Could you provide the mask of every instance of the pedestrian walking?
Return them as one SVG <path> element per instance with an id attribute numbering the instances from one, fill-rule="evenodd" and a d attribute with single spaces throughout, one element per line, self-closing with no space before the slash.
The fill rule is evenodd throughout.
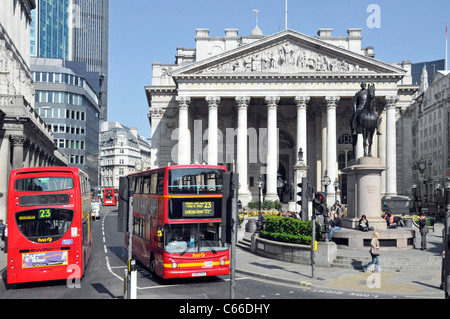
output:
<path id="1" fill-rule="evenodd" d="M 372 239 L 371 242 L 371 248 L 369 252 L 370 252 L 372 259 L 372 261 L 365 265 L 363 267 L 364 272 L 367 272 L 369 266 L 375 264 L 375 272 L 380 272 L 379 259 L 379 254 L 380 256 L 379 249 L 379 242 L 378 237 L 379 239 L 379 233 L 375 231 Z"/>
<path id="2" fill-rule="evenodd" d="M 428 223 L 426 218 L 422 212 L 419 215 L 419 231 L 421 235 L 421 250 L 427 250 L 427 241 L 426 237 L 428 232 Z"/>

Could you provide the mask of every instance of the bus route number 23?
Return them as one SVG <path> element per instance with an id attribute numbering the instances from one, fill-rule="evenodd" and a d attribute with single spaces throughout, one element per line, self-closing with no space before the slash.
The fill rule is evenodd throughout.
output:
<path id="1" fill-rule="evenodd" d="M 49 209 L 40 209 L 38 212 L 38 218 L 41 219 L 46 219 L 51 218 L 51 210 Z"/>

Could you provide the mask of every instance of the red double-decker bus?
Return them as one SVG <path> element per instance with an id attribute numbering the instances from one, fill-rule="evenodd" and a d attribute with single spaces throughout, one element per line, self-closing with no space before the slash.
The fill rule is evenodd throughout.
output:
<path id="1" fill-rule="evenodd" d="M 92 249 L 92 233 L 90 219 L 90 184 L 88 175 L 76 167 L 37 167 L 35 168 L 13 169 L 10 174 L 8 193 L 8 249 L 7 284 L 67 279 L 75 280 L 83 277 Z"/>
<path id="2" fill-rule="evenodd" d="M 221 242 L 223 175 L 227 169 L 222 166 L 196 165 L 175 165 L 133 174 L 128 176 L 129 187 L 134 191 L 133 207 L 132 252 L 133 257 L 155 274 L 163 278 L 174 278 L 225 275 L 229 274 L 229 247 Z M 128 232 L 125 239 L 128 246 Z M 119 202 L 119 216 L 121 210 Z"/>
<path id="3" fill-rule="evenodd" d="M 113 188 L 105 188 L 103 192 L 103 205 L 108 206 L 115 206 L 116 204 L 116 198 L 115 189 Z"/>

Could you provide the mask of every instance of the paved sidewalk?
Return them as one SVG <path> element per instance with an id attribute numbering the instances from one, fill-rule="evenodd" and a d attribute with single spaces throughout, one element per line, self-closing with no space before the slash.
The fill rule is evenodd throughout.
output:
<path id="1" fill-rule="evenodd" d="M 394 256 L 400 257 L 419 258 L 426 256 L 436 256 L 442 249 L 442 237 L 429 234 L 428 239 L 429 251 L 424 252 L 417 249 L 394 252 L 383 252 L 380 258 L 382 271 L 378 274 L 369 272 L 365 273 L 355 267 L 345 268 L 330 267 L 332 268 L 315 267 L 315 275 L 312 279 L 312 265 L 303 265 L 284 262 L 255 255 L 245 249 L 237 247 L 237 263 L 236 272 L 243 276 L 249 276 L 288 284 L 326 289 L 340 289 L 373 294 L 382 293 L 398 294 L 399 298 L 413 297 L 420 298 L 444 298 L 444 292 L 440 289 L 441 277 L 441 270 L 425 270 L 415 271 L 407 270 L 387 271 L 383 270 L 383 257 Z M 338 255 L 354 256 L 356 258 L 369 260 L 368 251 L 354 251 L 338 249 Z M 0 277 L 6 275 L 7 254 L 0 250 Z M 246 233 L 245 237 L 250 238 L 251 233 Z"/>
<path id="2" fill-rule="evenodd" d="M 413 297 L 420 298 L 444 298 L 444 291 L 440 289 L 441 279 L 441 270 L 383 270 L 383 258 L 392 258 L 397 257 L 421 260 L 425 257 L 436 256 L 442 253 L 442 237 L 428 234 L 428 251 L 423 251 L 416 249 L 401 251 L 382 252 L 380 257 L 381 273 L 363 272 L 359 267 L 350 265 L 346 268 L 330 267 L 315 267 L 314 278 L 312 276 L 312 269 L 311 265 L 294 264 L 263 257 L 253 254 L 245 249 L 238 247 L 237 252 L 237 263 L 236 272 L 241 275 L 255 277 L 289 284 L 319 288 L 325 289 L 329 288 L 356 291 L 374 294 L 381 293 L 397 294 L 399 298 Z M 338 256 L 352 256 L 356 259 L 370 261 L 370 256 L 367 249 L 362 251 L 338 249 Z M 245 237 L 249 239 L 252 234 L 246 233 Z"/>

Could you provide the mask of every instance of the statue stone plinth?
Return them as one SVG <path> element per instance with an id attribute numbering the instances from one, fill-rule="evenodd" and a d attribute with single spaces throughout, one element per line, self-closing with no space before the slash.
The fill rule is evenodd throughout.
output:
<path id="1" fill-rule="evenodd" d="M 344 228 L 358 229 L 358 222 L 362 215 L 366 215 L 369 225 L 376 230 L 381 230 L 386 229 L 386 221 L 381 218 L 381 173 L 388 167 L 382 166 L 379 158 L 371 157 L 360 157 L 349 166 L 342 170 L 347 176 L 347 216 L 343 219 L 342 224 Z"/>

